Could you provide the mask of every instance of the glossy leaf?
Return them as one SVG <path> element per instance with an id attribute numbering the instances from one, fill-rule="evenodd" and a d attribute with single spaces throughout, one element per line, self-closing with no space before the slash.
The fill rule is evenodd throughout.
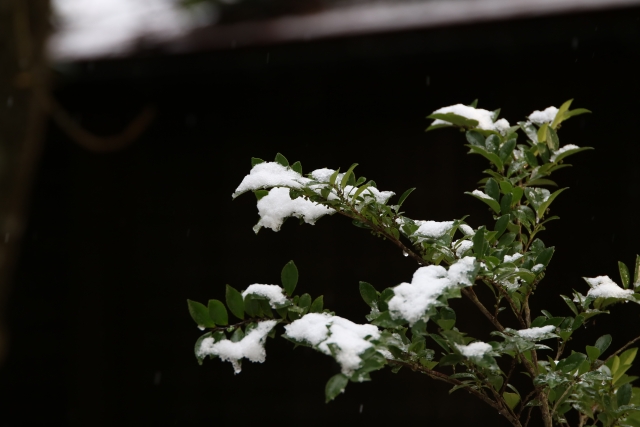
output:
<path id="1" fill-rule="evenodd" d="M 500 189 L 497 183 L 493 178 L 489 178 L 485 185 L 485 193 L 492 198 L 498 202 L 499 202 L 500 198 Z"/>
<path id="2" fill-rule="evenodd" d="M 291 164 L 291 169 L 292 169 L 301 175 L 302 175 L 302 168 L 301 163 L 300 161 L 296 161 L 292 166 Z"/>
<path id="3" fill-rule="evenodd" d="M 488 197 L 484 197 L 476 195 L 470 192 L 466 192 L 464 193 L 470 195 L 483 202 L 490 206 L 495 212 L 499 214 L 500 212 L 500 206 L 498 202 L 492 198 Z"/>
<path id="4" fill-rule="evenodd" d="M 340 187 L 344 189 L 348 183 L 350 178 L 353 173 L 353 171 L 357 165 L 359 164 L 355 163 L 350 166 L 350 167 L 345 174 L 344 174 L 340 184 Z"/>
<path id="5" fill-rule="evenodd" d="M 374 287 L 370 284 L 366 282 L 361 281 L 359 284 L 359 289 L 362 297 L 366 304 L 373 308 L 377 308 L 378 294 Z"/>
<path id="6" fill-rule="evenodd" d="M 427 116 L 428 119 L 438 119 L 452 124 L 453 125 L 461 127 L 474 128 L 480 123 L 478 121 L 461 116 L 459 116 L 453 113 L 438 113 Z"/>
<path id="7" fill-rule="evenodd" d="M 466 133 L 466 138 L 468 142 L 472 145 L 474 145 L 484 147 L 485 145 L 485 137 L 480 133 L 476 131 L 472 130 L 467 132 Z"/>
<path id="8" fill-rule="evenodd" d="M 564 359 L 559 361 L 557 365 L 557 369 L 563 372 L 567 373 L 577 369 L 586 359 L 587 357 L 584 353 L 575 352 Z"/>
<path id="9" fill-rule="evenodd" d="M 289 166 L 289 163 L 287 159 L 281 153 L 277 153 L 276 157 L 275 158 L 275 162 L 276 162 L 286 167 Z"/>
<path id="10" fill-rule="evenodd" d="M 598 347 L 592 346 L 586 346 L 586 351 L 589 359 L 593 362 L 597 360 L 601 353 L 600 349 Z"/>
<path id="11" fill-rule="evenodd" d="M 251 165 L 252 167 L 256 165 L 264 162 L 264 160 L 259 158 L 252 157 L 251 160 Z"/>
<path id="12" fill-rule="evenodd" d="M 545 201 L 538 207 L 537 212 L 538 218 L 542 218 L 544 215 L 545 211 L 546 211 L 557 196 L 568 188 L 565 188 L 558 190 L 550 195 L 546 201 Z"/>
<path id="13" fill-rule="evenodd" d="M 243 299 L 242 294 L 231 286 L 227 285 L 226 288 L 226 302 L 227 306 L 234 316 L 242 320 L 244 319 L 244 303 Z"/>
<path id="14" fill-rule="evenodd" d="M 640 285 L 640 255 L 638 255 L 637 254 L 635 263 L 634 280 L 634 287 L 639 287 Z"/>
<path id="15" fill-rule="evenodd" d="M 513 410 L 519 402 L 520 401 L 520 397 L 518 394 L 509 392 L 504 392 L 503 394 L 503 398 L 510 409 Z"/>
<path id="16" fill-rule="evenodd" d="M 472 240 L 473 244 L 474 252 L 479 259 L 483 258 L 486 251 L 488 247 L 488 243 L 486 240 L 484 235 L 485 227 L 483 226 L 478 229 L 474 236 Z"/>
<path id="17" fill-rule="evenodd" d="M 555 156 L 554 161 L 554 163 L 558 163 L 565 158 L 569 156 L 580 152 L 589 150 L 593 150 L 593 148 L 591 147 L 581 147 L 579 148 L 571 149 L 564 151 L 561 153 Z"/>
<path id="18" fill-rule="evenodd" d="M 618 264 L 621 280 L 624 288 L 626 289 L 629 287 L 630 283 L 630 274 L 628 269 L 626 265 L 623 263 L 619 261 Z"/>
<path id="19" fill-rule="evenodd" d="M 315 299 L 311 305 L 309 312 L 312 313 L 319 313 L 323 311 L 323 296 L 320 296 Z"/>
<path id="20" fill-rule="evenodd" d="M 564 120 L 564 116 L 574 99 L 570 99 L 562 104 L 557 113 L 556 116 L 551 124 L 551 125 L 554 129 Z"/>
<path id="21" fill-rule="evenodd" d="M 198 302 L 190 300 L 187 300 L 189 313 L 200 329 L 216 327 L 214 322 L 209 315 L 209 312 L 206 306 Z"/>
<path id="22" fill-rule="evenodd" d="M 607 350 L 610 345 L 612 341 L 612 336 L 608 334 L 601 336 L 596 342 L 594 346 L 600 350 L 600 354 L 602 354 Z"/>
<path id="23" fill-rule="evenodd" d="M 208 301 L 208 309 L 209 315 L 215 324 L 224 326 L 228 324 L 228 315 L 227 310 L 224 304 L 218 300 L 212 299 Z"/>
<path id="24" fill-rule="evenodd" d="M 502 145 L 499 149 L 498 154 L 502 161 L 505 162 L 511 155 L 516 145 L 516 139 L 510 139 Z"/>
<path id="25" fill-rule="evenodd" d="M 553 247 L 549 247 L 540 252 L 536 258 L 534 265 L 539 264 L 541 264 L 547 267 L 553 255 L 555 248 Z"/>
<path id="26" fill-rule="evenodd" d="M 475 153 L 480 154 L 486 158 L 494 164 L 499 171 L 501 171 L 504 169 L 504 165 L 502 161 L 498 155 L 494 153 L 489 151 L 484 147 L 477 146 L 473 145 L 466 145 L 470 149 L 469 153 Z"/>
<path id="27" fill-rule="evenodd" d="M 618 388 L 617 393 L 616 391 L 617 403 L 618 407 L 625 405 L 626 405 L 630 402 L 632 395 L 632 385 L 628 383 L 627 383 Z"/>
<path id="28" fill-rule="evenodd" d="M 398 206 L 401 206 L 407 198 L 415 189 L 415 187 L 407 190 L 401 195 L 398 202 Z"/>
<path id="29" fill-rule="evenodd" d="M 325 397 L 327 403 L 333 400 L 341 393 L 343 393 L 348 383 L 348 377 L 343 374 L 337 374 L 330 378 L 326 385 L 325 390 Z"/>
<path id="30" fill-rule="evenodd" d="M 289 261 L 283 268 L 281 272 L 281 281 L 284 289 L 287 295 L 291 296 L 295 290 L 298 280 L 298 271 L 296 266 L 293 261 Z"/>

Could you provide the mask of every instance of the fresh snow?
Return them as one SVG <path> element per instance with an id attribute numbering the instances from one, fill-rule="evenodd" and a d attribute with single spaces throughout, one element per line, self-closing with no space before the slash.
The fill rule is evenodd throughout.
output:
<path id="1" fill-rule="evenodd" d="M 257 284 L 252 284 L 244 291 L 242 293 L 243 298 L 250 294 L 257 295 L 268 299 L 271 307 L 276 308 L 280 307 L 288 301 L 281 287 L 277 285 Z"/>
<path id="2" fill-rule="evenodd" d="M 245 192 L 256 190 L 263 188 L 281 186 L 293 188 L 300 188 L 310 180 L 303 177 L 298 173 L 292 169 L 275 162 L 264 162 L 258 164 L 253 167 L 248 175 L 246 175 L 231 197 L 235 198 Z"/>
<path id="3" fill-rule="evenodd" d="M 513 255 L 505 255 L 504 258 L 503 262 L 506 263 L 514 262 L 515 261 L 521 258 L 522 258 L 523 255 L 521 253 L 517 253 Z"/>
<path id="4" fill-rule="evenodd" d="M 469 240 L 461 240 L 463 241 L 459 241 L 454 244 L 456 256 L 460 258 L 465 252 L 473 247 L 473 242 Z"/>
<path id="5" fill-rule="evenodd" d="M 240 360 L 245 358 L 253 362 L 263 363 L 266 356 L 264 345 L 267 335 L 277 323 L 275 320 L 260 322 L 257 327 L 245 335 L 243 339 L 237 342 L 233 342 L 227 339 L 215 342 L 213 338 L 209 337 L 202 340 L 198 353 L 199 358 L 209 355 L 215 355 L 220 357 L 224 361 L 230 361 L 236 374 L 241 372 L 241 367 Z"/>
<path id="6" fill-rule="evenodd" d="M 303 218 L 306 223 L 313 224 L 322 216 L 335 213 L 335 210 L 300 197 L 292 200 L 289 194 L 289 189 L 285 187 L 277 187 L 270 190 L 269 194 L 260 199 L 257 204 L 258 212 L 260 216 L 260 221 L 253 227 L 256 233 L 263 227 L 271 228 L 274 231 L 279 231 L 285 219 L 292 216 Z"/>
<path id="7" fill-rule="evenodd" d="M 310 175 L 313 179 L 320 182 L 329 182 L 329 180 L 332 174 L 336 171 L 331 169 L 326 168 L 322 168 L 312 171 Z M 336 180 L 336 181 L 340 182 L 344 174 L 339 174 Z"/>
<path id="8" fill-rule="evenodd" d="M 443 266 L 432 265 L 418 268 L 414 273 L 411 283 L 402 283 L 394 288 L 394 295 L 389 302 L 388 305 L 392 318 L 402 318 L 408 321 L 411 326 L 423 317 L 426 311 L 438 304 L 438 298 L 449 289 L 469 286 L 473 284 L 466 275 L 475 268 L 475 257 L 466 257 L 451 265 L 448 272 Z"/>
<path id="9" fill-rule="evenodd" d="M 492 200 L 496 200 L 492 198 L 492 197 L 481 191 L 476 189 L 476 190 L 473 191 L 472 194 L 479 197 L 483 199 Z"/>
<path id="10" fill-rule="evenodd" d="M 481 358 L 488 352 L 492 351 L 492 346 L 484 342 L 480 341 L 477 341 L 467 345 L 460 345 L 456 344 L 457 349 L 459 350 L 462 355 L 468 358 Z"/>
<path id="11" fill-rule="evenodd" d="M 555 118 L 558 112 L 558 108 L 551 106 L 542 111 L 536 110 L 528 117 L 530 121 L 539 125 L 546 123 L 551 123 Z"/>
<path id="12" fill-rule="evenodd" d="M 309 313 L 285 327 L 286 336 L 292 339 L 310 344 L 325 354 L 332 355 L 329 345 L 334 343 L 338 348 L 335 358 L 340 365 L 343 374 L 350 375 L 362 365 L 359 355 L 374 345 L 367 340 L 380 338 L 380 332 L 376 326 L 367 324 L 363 325 L 357 324 L 346 319 L 326 313 Z"/>
<path id="13" fill-rule="evenodd" d="M 630 299 L 633 295 L 633 290 L 629 289 L 623 289 L 614 282 L 607 276 L 599 276 L 595 278 L 584 278 L 591 287 L 592 287 L 587 294 L 587 296 L 610 298 Z"/>
<path id="14" fill-rule="evenodd" d="M 543 270 L 545 266 L 543 265 L 545 264 L 537 264 L 533 266 L 531 270 L 533 273 L 537 273 Z"/>
<path id="15" fill-rule="evenodd" d="M 461 224 L 459 227 L 460 230 L 466 235 L 474 235 L 475 233 L 474 231 L 469 225 L 465 224 Z"/>
<path id="16" fill-rule="evenodd" d="M 434 239 L 441 237 L 453 228 L 453 221 L 449 221 L 439 222 L 430 220 L 426 221 L 419 220 L 414 222 L 420 227 L 414 232 L 414 235 L 418 235 Z"/>
<path id="17" fill-rule="evenodd" d="M 460 104 L 450 106 L 441 108 L 433 112 L 432 114 L 443 114 L 450 113 L 470 119 L 478 121 L 477 128 L 488 130 L 496 131 L 504 134 L 510 126 L 507 120 L 503 119 L 493 122 L 493 112 L 482 109 L 478 109 Z M 431 125 L 450 125 L 451 123 L 438 119 L 436 119 Z"/>
<path id="18" fill-rule="evenodd" d="M 524 329 L 517 331 L 517 335 L 523 338 L 533 341 L 540 339 L 546 335 L 555 331 L 555 326 L 551 325 L 540 327 L 533 327 L 528 329 Z"/>
<path id="19" fill-rule="evenodd" d="M 550 159 L 551 162 L 555 162 L 556 158 L 561 154 L 567 151 L 580 148 L 579 146 L 572 144 L 567 144 L 554 152 Z"/>

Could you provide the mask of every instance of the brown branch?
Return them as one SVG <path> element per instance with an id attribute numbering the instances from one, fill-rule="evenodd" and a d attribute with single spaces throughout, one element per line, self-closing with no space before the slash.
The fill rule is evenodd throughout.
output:
<path id="1" fill-rule="evenodd" d="M 496 287 L 501 294 L 509 303 L 516 318 L 520 324 L 523 329 L 525 329 L 528 327 L 525 321 L 522 316 L 519 312 L 515 303 L 506 290 L 498 283 L 492 280 L 487 278 L 483 278 L 483 280 L 487 280 L 495 287 Z"/>
<path id="2" fill-rule="evenodd" d="M 615 356 L 621 353 L 636 342 L 640 340 L 640 336 L 637 337 L 630 341 L 618 350 L 609 356 L 604 362 L 605 363 L 610 359 Z"/>
<path id="3" fill-rule="evenodd" d="M 464 288 L 461 290 L 464 295 L 471 300 L 492 324 L 501 332 L 505 329 L 496 318 L 496 317 L 491 314 L 478 298 L 473 289 L 469 287 L 470 288 Z"/>
<path id="4" fill-rule="evenodd" d="M 84 148 L 94 152 L 112 152 L 124 148 L 140 137 L 154 119 L 155 115 L 155 108 L 149 106 L 145 107 L 131 123 L 119 134 L 105 137 L 97 136 L 81 127 L 57 101 L 50 95 L 41 98 L 41 102 L 43 106 L 60 128 L 76 143 Z"/>

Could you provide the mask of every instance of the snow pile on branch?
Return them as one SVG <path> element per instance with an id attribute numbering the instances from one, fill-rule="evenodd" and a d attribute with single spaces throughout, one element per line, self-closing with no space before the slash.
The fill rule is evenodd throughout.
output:
<path id="1" fill-rule="evenodd" d="M 520 253 L 516 253 L 512 255 L 505 255 L 504 258 L 503 262 L 506 263 L 512 263 L 519 259 L 523 257 L 524 256 Z"/>
<path id="2" fill-rule="evenodd" d="M 366 202 L 369 198 L 374 198 L 377 203 L 384 204 L 396 193 L 389 191 L 381 191 L 374 187 L 369 186 L 358 196 L 363 198 Z M 328 183 L 331 177 L 335 172 L 335 170 L 325 168 L 312 171 L 310 175 L 312 179 L 322 183 Z M 351 198 L 357 192 L 358 187 L 346 185 L 343 189 L 343 193 L 347 198 Z M 335 185 L 339 187 L 344 174 L 339 173 L 335 181 Z M 318 190 L 317 192 L 325 186 L 321 186 L 309 185 L 309 188 L 314 188 Z M 338 198 L 333 194 L 329 194 L 328 200 L 334 200 Z"/>
<path id="3" fill-rule="evenodd" d="M 300 197 L 291 200 L 288 187 L 277 187 L 270 190 L 268 194 L 260 199 L 257 204 L 258 212 L 260 216 L 260 220 L 253 229 L 256 233 L 263 227 L 271 228 L 274 231 L 279 231 L 285 219 L 292 216 L 304 219 L 305 222 L 313 225 L 322 216 L 335 213 L 335 210 Z"/>
<path id="4" fill-rule="evenodd" d="M 227 339 L 216 342 L 210 337 L 203 339 L 198 352 L 198 356 L 202 358 L 206 356 L 218 356 L 224 361 L 230 361 L 236 374 L 241 372 L 241 367 L 240 360 L 245 358 L 253 362 L 264 362 L 266 355 L 264 345 L 267 335 L 277 323 L 274 319 L 268 321 L 260 322 L 257 327 L 245 335 L 243 339 L 237 342 L 233 342 Z"/>
<path id="5" fill-rule="evenodd" d="M 414 222 L 419 226 L 417 230 L 412 234 L 415 236 L 425 237 L 427 238 L 436 239 L 441 237 L 448 232 L 453 228 L 453 221 L 446 221 L 440 222 L 428 220 L 428 221 L 418 220 Z"/>
<path id="6" fill-rule="evenodd" d="M 550 159 L 551 162 L 555 162 L 558 156 L 563 153 L 567 151 L 580 148 L 579 146 L 572 144 L 568 144 L 554 152 Z"/>
<path id="7" fill-rule="evenodd" d="M 293 188 L 300 188 L 310 180 L 303 177 L 298 173 L 292 169 L 284 166 L 276 162 L 264 162 L 255 165 L 247 176 L 246 175 L 231 197 L 234 198 L 248 191 L 253 191 L 264 188 L 282 186 Z"/>
<path id="8" fill-rule="evenodd" d="M 473 242 L 470 240 L 461 240 L 463 241 L 458 241 L 454 244 L 455 252 L 457 257 L 461 257 L 466 251 L 470 250 L 473 246 Z"/>
<path id="9" fill-rule="evenodd" d="M 492 346 L 484 342 L 480 341 L 477 341 L 467 345 L 460 345 L 456 344 L 457 349 L 464 356 L 468 358 L 474 359 L 478 359 L 483 357 L 484 355 L 493 350 Z"/>
<path id="10" fill-rule="evenodd" d="M 623 289 L 614 282 L 607 276 L 599 276 L 595 278 L 584 278 L 587 283 L 592 287 L 587 294 L 587 296 L 592 296 L 596 298 L 602 297 L 605 298 L 633 299 L 633 290 L 629 289 Z"/>
<path id="11" fill-rule="evenodd" d="M 528 118 L 532 122 L 540 125 L 544 123 L 551 123 L 555 118 L 558 112 L 558 108 L 551 106 L 542 111 L 537 110 L 530 114 Z"/>
<path id="12" fill-rule="evenodd" d="M 555 337 L 553 333 L 555 330 L 555 326 L 551 325 L 540 327 L 534 327 L 517 331 L 517 335 L 523 338 L 528 340 L 533 341 Z"/>
<path id="13" fill-rule="evenodd" d="M 266 298 L 269 302 L 271 308 L 279 308 L 286 304 L 288 301 L 284 293 L 283 288 L 277 285 L 255 284 L 251 284 L 246 290 L 241 293 L 243 298 L 250 294 L 260 296 Z"/>
<path id="14" fill-rule="evenodd" d="M 394 295 L 388 303 L 391 317 L 395 319 L 402 318 L 408 321 L 411 326 L 426 316 L 428 310 L 441 304 L 437 299 L 449 291 L 473 285 L 473 280 L 471 276 L 475 275 L 476 265 L 474 257 L 466 257 L 451 265 L 448 271 L 442 266 L 431 265 L 417 269 L 414 274 L 411 283 L 403 283 L 394 288 Z"/>
<path id="15" fill-rule="evenodd" d="M 509 122 L 504 119 L 500 119 L 495 122 L 493 120 L 494 113 L 490 111 L 482 109 L 478 109 L 460 104 L 450 106 L 441 108 L 433 112 L 432 114 L 441 114 L 452 113 L 478 122 L 477 128 L 485 130 L 497 131 L 504 134 L 510 126 Z M 440 119 L 436 119 L 432 124 L 432 126 L 439 125 L 452 125 L 450 123 Z"/>
<path id="16" fill-rule="evenodd" d="M 341 366 L 342 374 L 350 375 L 361 366 L 360 354 L 374 345 L 368 340 L 380 338 L 380 333 L 376 326 L 367 324 L 363 325 L 357 324 L 343 318 L 325 313 L 309 313 L 285 327 L 286 336 L 296 341 L 308 343 L 327 355 L 332 355 L 330 345 L 334 343 L 335 356 L 336 360 Z"/>
<path id="17" fill-rule="evenodd" d="M 463 234 L 468 235 L 474 235 L 475 233 L 473 229 L 469 225 L 465 224 L 461 224 L 459 227 Z"/>
<path id="18" fill-rule="evenodd" d="M 492 197 L 481 191 L 476 189 L 477 190 L 473 190 L 472 194 L 483 199 L 490 200 L 494 200 Z"/>

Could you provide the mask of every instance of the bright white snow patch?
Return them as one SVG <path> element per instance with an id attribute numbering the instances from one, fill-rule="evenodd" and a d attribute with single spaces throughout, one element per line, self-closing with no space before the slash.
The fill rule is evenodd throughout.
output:
<path id="1" fill-rule="evenodd" d="M 633 295 L 633 290 L 629 289 L 623 289 L 614 282 L 607 276 L 599 276 L 595 278 L 584 278 L 591 287 L 592 287 L 587 294 L 587 296 L 610 298 L 630 299 Z"/>
<path id="2" fill-rule="evenodd" d="M 542 264 L 537 264 L 533 266 L 531 270 L 533 273 L 537 273 L 543 270 L 545 266 Z"/>
<path id="3" fill-rule="evenodd" d="M 507 120 L 503 119 L 493 122 L 493 112 L 482 109 L 478 109 L 460 104 L 450 106 L 441 108 L 433 112 L 432 114 L 443 114 L 450 113 L 470 119 L 478 121 L 477 128 L 504 133 L 510 126 Z M 452 124 L 443 120 L 437 119 L 432 123 L 432 125 Z"/>
<path id="4" fill-rule="evenodd" d="M 357 197 L 362 197 L 366 201 L 373 196 L 377 203 L 384 204 L 388 201 L 389 198 L 396 194 L 390 191 L 380 191 L 374 187 L 368 187 Z M 349 196 L 350 198 L 357 192 L 358 188 L 353 186 L 347 185 L 344 190 L 345 195 Z"/>
<path id="5" fill-rule="evenodd" d="M 522 258 L 523 255 L 521 253 L 517 253 L 513 255 L 506 255 L 505 254 L 503 263 L 508 263 L 513 262 L 521 258 Z"/>
<path id="6" fill-rule="evenodd" d="M 258 164 L 253 167 L 248 175 L 246 175 L 241 183 L 233 194 L 232 199 L 247 191 L 251 191 L 269 187 L 284 186 L 292 188 L 301 188 L 309 179 L 303 177 L 295 171 L 276 162 L 264 162 Z"/>
<path id="7" fill-rule="evenodd" d="M 322 216 L 335 213 L 335 210 L 300 197 L 293 200 L 290 197 L 288 188 L 284 187 L 277 187 L 270 190 L 269 194 L 260 199 L 257 204 L 258 212 L 261 218 L 254 228 L 256 233 L 263 227 L 271 228 L 274 231 L 279 231 L 283 223 L 285 218 L 293 216 L 304 219 L 307 224 L 314 224 Z"/>
<path id="8" fill-rule="evenodd" d="M 477 341 L 467 345 L 460 345 L 456 344 L 457 349 L 459 350 L 462 355 L 468 358 L 481 358 L 488 352 L 492 351 L 491 345 L 481 341 Z"/>
<path id="9" fill-rule="evenodd" d="M 343 374 L 350 375 L 362 365 L 359 355 L 374 345 L 368 339 L 379 339 L 380 333 L 376 326 L 367 324 L 363 325 L 357 324 L 343 318 L 325 313 L 309 313 L 285 327 L 286 335 L 295 340 L 305 342 L 316 347 L 325 354 L 332 355 L 329 344 L 335 344 L 339 349 L 336 355 L 336 360 L 341 366 Z"/>
<path id="10" fill-rule="evenodd" d="M 469 240 L 461 240 L 463 241 L 459 241 L 454 245 L 455 249 L 456 256 L 459 258 L 467 251 L 473 247 L 473 242 Z"/>
<path id="11" fill-rule="evenodd" d="M 476 190 L 473 191 L 472 194 L 483 199 L 492 200 L 496 201 L 492 197 L 481 191 L 476 189 Z"/>
<path id="12" fill-rule="evenodd" d="M 550 158 L 550 162 L 555 162 L 556 158 L 561 154 L 567 151 L 580 148 L 579 146 L 572 144 L 568 144 L 555 151 L 554 153 Z"/>
<path id="13" fill-rule="evenodd" d="M 453 228 L 453 221 L 442 221 L 444 222 L 430 221 L 432 220 L 426 221 L 419 220 L 414 222 L 420 227 L 414 232 L 414 235 L 418 235 L 434 239 L 441 237 Z"/>
<path id="14" fill-rule="evenodd" d="M 516 332 L 521 337 L 533 341 L 540 339 L 546 335 L 555 332 L 555 326 L 551 325 L 540 327 L 534 327 L 527 329 L 523 329 Z"/>
<path id="15" fill-rule="evenodd" d="M 318 169 L 311 172 L 311 177 L 317 181 L 322 182 L 329 182 L 330 178 L 333 173 L 335 173 L 335 170 L 330 169 L 326 168 L 321 168 L 323 169 Z M 339 174 L 336 180 L 337 181 L 341 180 L 343 174 Z"/>
<path id="16" fill-rule="evenodd" d="M 451 265 L 448 272 L 443 266 L 432 265 L 418 268 L 414 273 L 411 283 L 402 283 L 394 288 L 394 295 L 389 302 L 388 305 L 392 318 L 402 318 L 408 321 L 411 326 L 425 316 L 425 312 L 438 303 L 437 298 L 449 289 L 469 286 L 473 284 L 467 274 L 475 269 L 475 257 L 466 257 Z"/>
<path id="17" fill-rule="evenodd" d="M 460 230 L 466 235 L 474 235 L 475 233 L 474 231 L 469 225 L 465 224 L 461 224 L 459 227 Z"/>
<path id="18" fill-rule="evenodd" d="M 252 284 L 244 291 L 242 293 L 243 298 L 250 294 L 257 295 L 268 299 L 271 307 L 276 308 L 280 307 L 288 301 L 281 287 L 277 285 L 257 284 Z"/>
<path id="19" fill-rule="evenodd" d="M 555 107 L 551 106 L 542 111 L 535 110 L 529 117 L 528 116 L 529 120 L 537 124 L 550 123 L 554 120 L 559 110 Z"/>
<path id="20" fill-rule="evenodd" d="M 236 374 L 241 372 L 240 360 L 245 358 L 253 362 L 264 362 L 266 355 L 264 345 L 267 335 L 277 323 L 275 320 L 260 322 L 257 327 L 245 335 L 243 339 L 237 342 L 233 342 L 227 339 L 216 342 L 210 337 L 202 340 L 198 354 L 199 358 L 209 355 L 217 355 L 224 361 L 230 361 L 234 368 Z"/>

